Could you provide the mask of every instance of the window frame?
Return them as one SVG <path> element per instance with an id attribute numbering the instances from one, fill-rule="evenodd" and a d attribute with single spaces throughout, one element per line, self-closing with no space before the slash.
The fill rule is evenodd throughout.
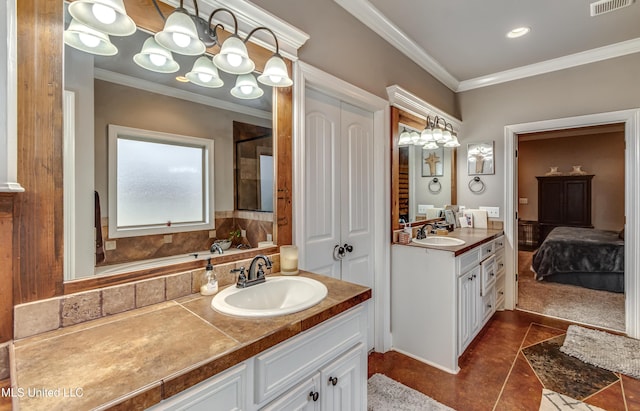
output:
<path id="1" fill-rule="evenodd" d="M 214 190 L 214 140 L 135 128 L 117 125 L 108 124 L 108 238 L 122 238 L 183 232 L 207 230 L 215 229 Z M 203 150 L 203 174 L 204 179 L 203 186 L 203 221 L 189 222 L 173 222 L 169 225 L 165 224 L 145 225 L 126 227 L 117 227 L 117 190 L 118 138 L 125 138 L 131 140 L 198 148 Z"/>

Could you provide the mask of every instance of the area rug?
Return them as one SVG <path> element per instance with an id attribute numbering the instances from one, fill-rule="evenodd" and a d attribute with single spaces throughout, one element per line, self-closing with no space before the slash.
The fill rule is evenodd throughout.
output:
<path id="1" fill-rule="evenodd" d="M 625 331 L 625 305 L 624 294 L 591 289 L 570 285 L 534 280 L 534 273 L 530 270 L 531 264 L 532 252 L 519 251 L 518 309 L 542 314 L 575 322 L 618 331 Z"/>
<path id="2" fill-rule="evenodd" d="M 560 349 L 563 353 L 577 358 L 585 362 L 608 370 L 614 372 L 618 372 L 635 378 L 640 380 L 640 341 L 630 338 L 601 331 L 589 329 L 571 324 L 568 328 L 564 343 Z"/>
<path id="3" fill-rule="evenodd" d="M 367 411 L 454 411 L 453 409 L 444 405 L 425 395 L 381 374 L 374 374 L 368 381 L 368 402 Z"/>
<path id="4" fill-rule="evenodd" d="M 539 411 L 562 411 L 566 410 L 577 411 L 606 411 L 600 408 L 574 399 L 547 389 L 543 389 Z"/>

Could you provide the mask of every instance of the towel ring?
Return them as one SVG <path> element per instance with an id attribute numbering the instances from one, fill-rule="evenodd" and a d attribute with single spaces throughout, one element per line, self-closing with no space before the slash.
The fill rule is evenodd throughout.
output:
<path id="1" fill-rule="evenodd" d="M 433 194 L 437 194 L 441 191 L 442 187 L 441 183 L 439 182 L 438 178 L 435 177 L 429 182 L 428 187 L 428 191 Z"/>
<path id="2" fill-rule="evenodd" d="M 478 194 L 483 193 L 486 187 L 484 183 L 480 178 L 480 177 L 477 176 L 470 180 L 468 185 L 469 189 L 472 193 Z"/>

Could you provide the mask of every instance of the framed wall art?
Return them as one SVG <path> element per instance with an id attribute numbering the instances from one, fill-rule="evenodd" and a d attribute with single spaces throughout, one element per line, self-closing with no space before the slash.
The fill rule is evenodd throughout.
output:
<path id="1" fill-rule="evenodd" d="M 468 175 L 480 175 L 493 174 L 495 173 L 494 166 L 494 141 L 483 143 L 472 143 L 468 144 L 467 157 L 468 171 Z"/>
<path id="2" fill-rule="evenodd" d="M 439 176 L 443 176 L 444 164 L 444 149 L 440 147 L 436 149 L 422 149 L 422 176 L 425 177 Z"/>

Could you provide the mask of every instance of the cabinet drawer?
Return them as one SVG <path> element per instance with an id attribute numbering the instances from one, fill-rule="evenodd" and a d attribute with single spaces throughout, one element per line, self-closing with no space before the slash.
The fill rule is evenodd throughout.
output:
<path id="1" fill-rule="evenodd" d="M 366 307 L 360 306 L 331 321 L 279 345 L 255 357 L 255 375 L 256 403 L 260 403 L 279 394 L 316 370 L 321 366 L 360 342 L 366 342 L 367 320 Z"/>
<path id="2" fill-rule="evenodd" d="M 478 265 L 480 261 L 480 248 L 475 248 L 465 253 L 458 257 L 457 261 L 458 269 L 458 275 L 463 275 L 471 269 Z"/>
<path id="3" fill-rule="evenodd" d="M 495 267 L 496 273 L 498 276 L 504 273 L 505 269 L 505 265 L 504 260 L 505 262 L 505 257 L 503 252 L 501 252 L 495 254 Z"/>
<path id="4" fill-rule="evenodd" d="M 502 236 L 501 236 L 494 240 L 494 252 L 498 253 L 499 251 L 504 249 L 505 245 L 505 238 L 503 234 Z"/>
<path id="5" fill-rule="evenodd" d="M 494 241 L 491 241 L 483 245 L 480 247 L 481 253 L 481 257 L 480 255 L 481 260 L 486 258 L 494 253 Z"/>
<path id="6" fill-rule="evenodd" d="M 483 325 L 496 310 L 496 294 L 495 289 L 491 289 L 488 294 L 482 297 L 482 307 L 481 309 L 482 321 Z"/>
<path id="7" fill-rule="evenodd" d="M 481 263 L 481 295 L 486 295 L 493 291 L 494 285 L 496 281 L 496 271 L 495 256 L 490 256 Z"/>

